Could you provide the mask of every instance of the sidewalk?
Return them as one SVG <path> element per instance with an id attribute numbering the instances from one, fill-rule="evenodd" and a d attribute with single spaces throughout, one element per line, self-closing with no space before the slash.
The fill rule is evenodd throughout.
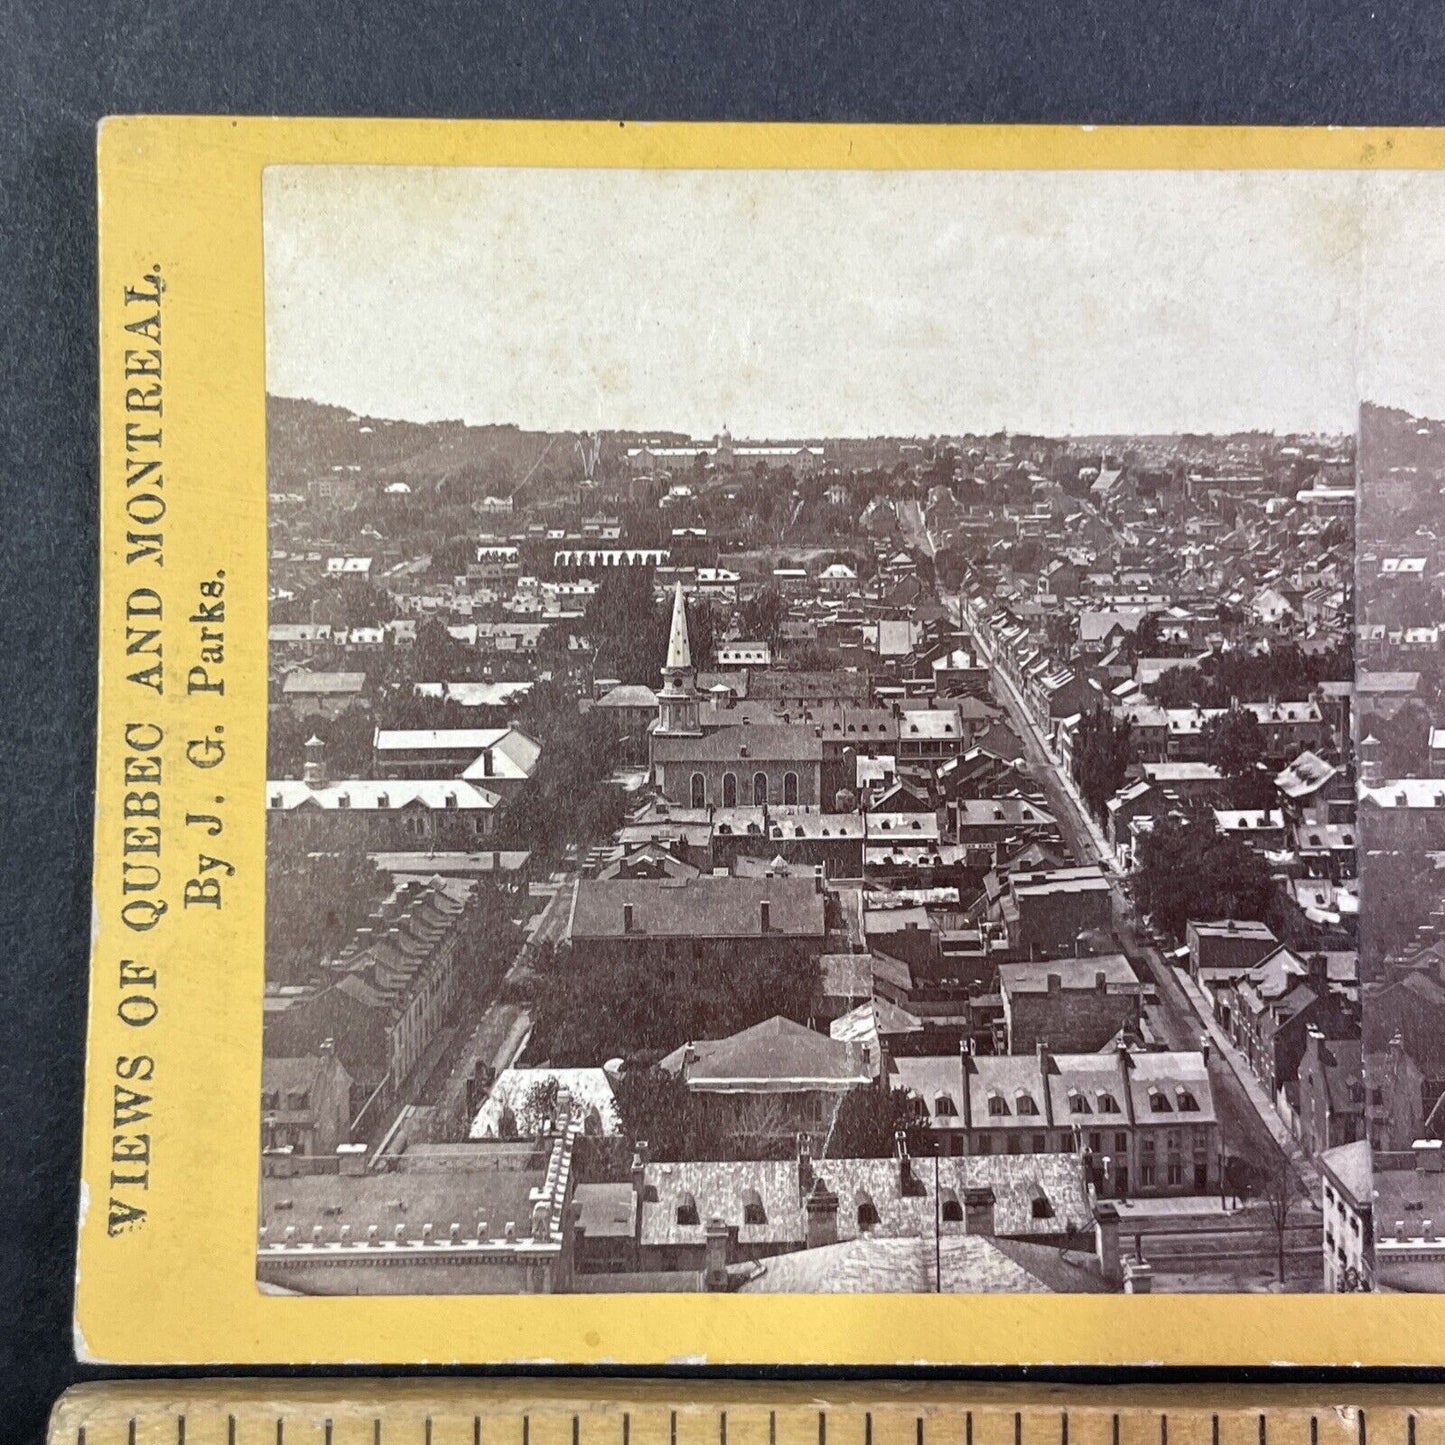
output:
<path id="1" fill-rule="evenodd" d="M 1194 979 L 1181 969 L 1174 969 L 1174 975 L 1214 1047 L 1223 1058 L 1278 1146 L 1286 1155 L 1314 1198 L 1322 1185 L 1319 1172 L 1279 1116 L 1265 1090 L 1256 1077 L 1243 1053 L 1232 1043 L 1214 1018 L 1207 1000 Z"/>

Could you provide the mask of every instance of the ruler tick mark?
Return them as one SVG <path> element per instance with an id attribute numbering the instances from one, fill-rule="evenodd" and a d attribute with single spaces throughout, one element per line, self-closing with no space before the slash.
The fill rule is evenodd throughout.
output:
<path id="1" fill-rule="evenodd" d="M 327 1417 L 324 1422 L 324 1445 L 332 1445 L 333 1435 L 333 1422 L 331 1418 Z"/>
<path id="2" fill-rule="evenodd" d="M 670 1445 L 677 1445 L 677 1412 L 674 1410 L 670 1412 Z"/>
<path id="3" fill-rule="evenodd" d="M 1318 1417 L 1312 1415 L 1310 1421 L 1310 1445 L 1318 1445 Z"/>
<path id="4" fill-rule="evenodd" d="M 1267 1417 L 1262 1411 L 1258 1417 L 1258 1445 L 1267 1445 Z"/>
<path id="5" fill-rule="evenodd" d="M 924 1445 L 924 1418 L 920 1416 L 916 1421 L 915 1441 L 917 1445 Z"/>
<path id="6" fill-rule="evenodd" d="M 622 1420 L 622 1439 L 623 1445 L 630 1445 L 630 1412 L 623 1411 Z"/>
<path id="7" fill-rule="evenodd" d="M 1111 1435 L 1112 1445 L 1120 1445 L 1120 1417 L 1118 1413 L 1114 1413 L 1112 1417 Z"/>
<path id="8" fill-rule="evenodd" d="M 227 1434 L 228 1445 L 235 1445 L 236 1437 L 236 1422 L 234 1414 L 228 1415 Z"/>
<path id="9" fill-rule="evenodd" d="M 276 1420 L 276 1428 L 275 1435 L 276 1445 L 283 1445 L 284 1429 L 284 1420 L 279 1416 Z"/>
<path id="10" fill-rule="evenodd" d="M 432 1418 L 428 1415 L 425 1420 L 425 1428 L 424 1435 L 425 1445 L 431 1445 L 432 1439 Z"/>
<path id="11" fill-rule="evenodd" d="M 1407 1445 L 1416 1445 L 1416 1416 L 1412 1413 L 1407 1418 Z"/>
<path id="12" fill-rule="evenodd" d="M 182 1412 L 177 1418 L 177 1445 L 185 1445 L 186 1437 L 186 1416 Z"/>
<path id="13" fill-rule="evenodd" d="M 1220 1432 L 1219 1417 L 1217 1413 L 1214 1413 L 1211 1418 L 1211 1437 L 1212 1445 L 1220 1445 Z"/>
<path id="14" fill-rule="evenodd" d="M 719 1439 L 720 1445 L 727 1445 L 727 1414 L 726 1410 L 721 1410 L 719 1416 Z M 573 1445 L 578 1445 L 575 1441 Z"/>
<path id="15" fill-rule="evenodd" d="M 474 1415 L 473 1424 L 473 1445 L 481 1445 L 481 1419 L 480 1415 Z"/>
<path id="16" fill-rule="evenodd" d="M 965 1416 L 965 1445 L 973 1445 L 973 1414 L 970 1409 Z"/>
<path id="17" fill-rule="evenodd" d="M 1065 1410 L 1060 1417 L 1060 1428 L 1061 1432 L 1060 1437 L 1061 1445 L 1069 1445 L 1069 1416 Z"/>
<path id="18" fill-rule="evenodd" d="M 522 1437 L 523 1445 L 530 1445 L 530 1417 L 528 1413 L 524 1413 L 522 1420 Z"/>
<path id="19" fill-rule="evenodd" d="M 769 1445 L 776 1445 L 776 1411 L 770 1411 L 769 1416 Z"/>
<path id="20" fill-rule="evenodd" d="M 871 1411 L 865 1412 L 864 1423 L 864 1445 L 872 1445 L 873 1433 L 873 1421 Z"/>
<path id="21" fill-rule="evenodd" d="M 826 1413 L 820 1410 L 818 1416 L 818 1445 L 826 1445 Z"/>
<path id="22" fill-rule="evenodd" d="M 128 1445 L 136 1445 L 137 1433 L 137 1423 L 135 1417 L 131 1417 L 128 1422 Z"/>
<path id="23" fill-rule="evenodd" d="M 580 1422 L 578 1414 L 574 1413 L 572 1417 L 571 1428 L 571 1437 L 572 1445 L 579 1445 L 580 1431 Z M 429 1439 L 427 1444 L 430 1445 Z"/>
<path id="24" fill-rule="evenodd" d="M 1022 1439 L 1022 1417 L 1021 1412 L 1016 1411 L 1014 1414 L 1014 1445 L 1021 1445 Z"/>
<path id="25" fill-rule="evenodd" d="M 1357 1418 L 1357 1433 L 1358 1445 L 1367 1445 L 1367 1430 L 1366 1413 L 1364 1409 L 1359 1408 Z"/>

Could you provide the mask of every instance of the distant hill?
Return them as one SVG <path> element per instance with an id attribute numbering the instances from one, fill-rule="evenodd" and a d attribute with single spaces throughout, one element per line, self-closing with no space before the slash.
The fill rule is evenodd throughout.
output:
<path id="1" fill-rule="evenodd" d="M 423 423 L 359 416 L 343 408 L 299 398 L 267 396 L 268 488 L 274 491 L 302 490 L 312 481 L 331 473 L 342 483 L 354 481 L 360 492 L 401 480 L 415 491 L 459 487 L 476 495 L 511 496 L 524 481 L 544 492 L 575 483 L 581 475 L 576 433 L 527 432 L 513 425 L 469 425 L 457 419 Z M 634 441 L 627 433 L 604 434 L 601 472 Z"/>
<path id="2" fill-rule="evenodd" d="M 1359 486 L 1358 519 L 1362 540 L 1381 542 L 1401 540 L 1418 525 L 1436 525 L 1440 510 L 1440 491 L 1445 482 L 1445 421 L 1416 417 L 1403 410 L 1366 403 L 1361 409 L 1359 443 Z"/>

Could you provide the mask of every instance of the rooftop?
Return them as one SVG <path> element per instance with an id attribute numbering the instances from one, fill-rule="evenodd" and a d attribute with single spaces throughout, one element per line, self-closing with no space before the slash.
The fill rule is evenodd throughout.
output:
<path id="1" fill-rule="evenodd" d="M 822 939 L 824 932 L 824 897 L 813 878 L 748 878 L 706 875 L 693 878 L 663 879 L 580 879 L 568 932 L 573 939 L 628 937 L 627 918 L 630 909 L 632 935 L 686 938 L 759 937 L 762 933 L 762 911 L 767 906 L 767 934 Z"/>

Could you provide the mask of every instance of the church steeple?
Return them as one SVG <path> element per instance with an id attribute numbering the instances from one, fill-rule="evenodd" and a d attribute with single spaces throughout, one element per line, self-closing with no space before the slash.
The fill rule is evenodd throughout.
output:
<path id="1" fill-rule="evenodd" d="M 668 648 L 663 677 L 673 671 L 692 671 L 685 602 L 681 581 L 677 581 L 675 589 Z"/>
<path id="2" fill-rule="evenodd" d="M 700 701 L 696 690 L 687 626 L 686 605 L 680 580 L 675 589 L 667 653 L 663 671 L 663 688 L 658 695 L 659 717 L 656 732 L 663 735 L 701 735 L 699 712 Z"/>

